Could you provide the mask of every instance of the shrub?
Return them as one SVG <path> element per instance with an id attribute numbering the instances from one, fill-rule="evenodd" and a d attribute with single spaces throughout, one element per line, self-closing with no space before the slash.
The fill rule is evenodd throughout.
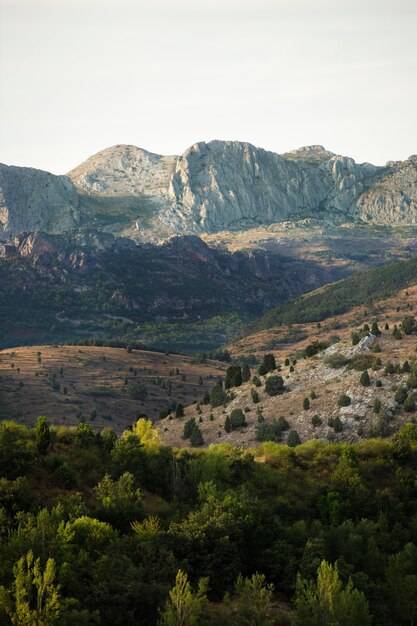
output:
<path id="1" fill-rule="evenodd" d="M 411 394 L 409 395 L 408 395 L 403 404 L 403 407 L 406 412 L 411 412 L 415 411 L 416 408 L 414 398 Z"/>
<path id="2" fill-rule="evenodd" d="M 335 353 L 325 357 L 324 362 L 327 366 L 333 369 L 339 369 L 346 366 L 349 362 L 349 359 L 344 355 L 340 353 Z"/>
<path id="3" fill-rule="evenodd" d="M 380 413 L 381 407 L 381 401 L 377 398 L 375 398 L 374 401 L 374 410 L 376 414 Z"/>
<path id="4" fill-rule="evenodd" d="M 301 444 L 301 440 L 297 431 L 295 430 L 291 430 L 288 434 L 287 441 L 287 445 L 291 447 L 296 447 L 297 445 Z"/>
<path id="5" fill-rule="evenodd" d="M 243 427 L 246 426 L 246 423 L 244 414 L 241 409 L 237 408 L 236 408 L 231 411 L 229 418 L 230 416 L 230 422 L 232 430 L 239 427 Z"/>
<path id="6" fill-rule="evenodd" d="M 284 382 L 282 377 L 277 375 L 278 376 L 271 376 L 267 378 L 265 385 L 265 389 L 266 393 L 271 396 L 275 396 L 280 394 L 284 392 L 285 388 L 284 386 Z"/>
<path id="7" fill-rule="evenodd" d="M 400 327 L 401 325 L 401 329 L 406 335 L 410 335 L 417 330 L 416 325 L 416 320 L 414 316 L 406 316 L 401 322 Z"/>
<path id="8" fill-rule="evenodd" d="M 348 395 L 344 394 L 343 394 L 339 397 L 338 402 L 338 406 L 343 407 L 349 406 L 351 403 L 351 399 Z"/>
<path id="9" fill-rule="evenodd" d="M 376 379 L 375 385 L 376 387 L 381 388 L 382 386 L 382 382 L 379 378 L 377 381 Z"/>
<path id="10" fill-rule="evenodd" d="M 360 341 L 360 337 L 359 333 L 355 332 L 352 332 L 351 334 L 352 346 L 353 346 L 357 345 Z"/>
<path id="11" fill-rule="evenodd" d="M 328 419 L 328 425 L 333 428 L 335 432 L 342 432 L 343 428 L 343 425 L 338 415 L 334 418 L 332 417 Z"/>
<path id="12" fill-rule="evenodd" d="M 255 429 L 256 439 L 259 441 L 272 441 L 277 442 L 281 441 L 282 433 L 289 428 L 289 425 L 285 418 L 281 417 L 274 419 L 270 422 L 266 422 L 262 415 L 262 421 L 259 421 L 259 418 Z"/>
<path id="13" fill-rule="evenodd" d="M 311 422 L 313 426 L 313 427 L 317 427 L 322 424 L 322 421 L 319 415 L 317 414 L 316 414 L 311 418 Z"/>
<path id="14" fill-rule="evenodd" d="M 255 375 L 252 380 L 252 382 L 256 387 L 260 387 L 262 383 L 261 382 L 258 376 Z"/>
<path id="15" fill-rule="evenodd" d="M 361 374 L 359 382 L 363 386 L 369 386 L 370 384 L 370 379 L 369 374 L 367 370 L 366 370 Z"/>
<path id="16" fill-rule="evenodd" d="M 313 356 L 317 354 L 328 347 L 328 343 L 324 342 L 322 342 L 314 341 L 314 342 L 307 345 L 303 352 L 303 356 L 307 358 Z"/>
<path id="17" fill-rule="evenodd" d="M 408 394 L 406 389 L 403 387 L 401 387 L 397 389 L 397 390 L 394 397 L 396 402 L 400 404 L 402 404 L 406 399 Z"/>
<path id="18" fill-rule="evenodd" d="M 395 368 L 394 364 L 390 361 L 387 361 L 384 368 L 384 373 L 390 375 L 395 373 Z"/>

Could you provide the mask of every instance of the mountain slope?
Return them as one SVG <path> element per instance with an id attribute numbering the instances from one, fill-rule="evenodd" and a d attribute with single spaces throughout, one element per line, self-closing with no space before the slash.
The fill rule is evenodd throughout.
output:
<path id="1" fill-rule="evenodd" d="M 415 360 L 416 331 L 393 335 L 393 329 L 417 309 L 417 283 L 407 290 L 396 291 L 390 298 L 378 300 L 366 312 L 362 306 L 333 318 L 319 327 L 312 323 L 261 332 L 227 347 L 239 361 L 250 358 L 251 368 L 250 380 L 228 390 L 232 394 L 229 400 L 217 407 L 203 402 L 198 406 L 190 404 L 183 419 L 164 419 L 157 427 L 167 443 L 175 445 L 189 445 L 182 437 L 184 425 L 191 418 L 195 419 L 202 433 L 205 446 L 219 442 L 251 447 L 259 444 L 259 432 L 266 431 L 277 418 L 285 418 L 288 427 L 275 432 L 278 441 L 286 442 L 290 431 L 295 429 L 303 442 L 310 439 L 335 440 L 352 442 L 364 437 L 389 436 L 408 423 L 416 420 L 416 408 L 403 406 L 404 398 L 409 395 L 417 402 L 417 391 L 412 381 L 408 387 L 410 366 Z M 264 354 L 273 352 L 279 369 L 266 375 L 258 375 L 258 366 Z M 225 419 L 235 409 L 241 409 L 247 425 L 228 432 L 225 427 Z M 285 388 L 283 393 L 269 395 L 265 387 L 268 377 L 282 375 Z M 371 324 L 378 319 L 380 336 L 367 336 L 363 329 L 365 323 Z M 316 341 L 325 349 L 309 358 L 305 358 L 305 348 Z M 352 331 L 362 334 L 363 340 L 352 346 Z M 361 384 L 361 376 L 364 370 L 368 370 L 370 384 Z M 407 391 L 401 400 L 396 392 L 402 387 Z M 259 387 L 252 378 L 254 374 L 259 376 Z M 266 438 L 275 437 L 271 429 Z M 265 425 L 259 429 L 260 419 Z"/>
<path id="2" fill-rule="evenodd" d="M 293 301 L 288 302 L 281 306 L 270 310 L 263 316 L 248 327 L 247 334 L 260 330 L 283 324 L 318 322 L 331 316 L 343 313 L 359 305 L 367 306 L 378 300 L 395 293 L 400 289 L 415 283 L 417 279 L 417 257 L 406 261 L 402 261 L 379 268 L 359 273 L 311 292 Z"/>
<path id="3" fill-rule="evenodd" d="M 158 246 L 148 244 L 140 246 L 129 240 L 102 233 L 79 234 L 68 236 L 37 234 L 17 237 L 14 244 L 0 249 L 0 297 L 0 316 L 3 322 L 0 332 L 0 345 L 9 346 L 15 343 L 33 343 L 52 342 L 85 337 L 122 339 L 126 342 L 141 343 L 170 349 L 192 351 L 217 347 L 229 339 L 244 322 L 264 312 L 268 308 L 329 281 L 334 274 L 316 264 L 286 257 L 276 253 L 260 250 L 233 253 L 209 247 L 196 236 L 177 236 Z"/>

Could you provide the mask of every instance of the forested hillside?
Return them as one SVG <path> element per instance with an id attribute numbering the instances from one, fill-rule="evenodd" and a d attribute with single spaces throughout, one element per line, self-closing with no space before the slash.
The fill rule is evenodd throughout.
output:
<path id="1" fill-rule="evenodd" d="M 294 448 L 266 442 L 257 450 L 250 451 L 228 445 L 213 446 L 207 450 L 172 449 L 162 445 L 150 422 L 141 419 L 118 439 L 108 428 L 96 435 L 86 423 L 75 428 L 51 427 L 41 418 L 33 430 L 9 421 L 0 424 L 0 624 L 85 625 L 152 624 L 285 625 L 339 624 L 343 626 L 412 624 L 417 611 L 417 425 L 408 423 L 391 441 L 369 440 L 353 445 L 312 441 Z"/>
<path id="2" fill-rule="evenodd" d="M 248 332 L 269 328 L 283 324 L 302 323 L 323 320 L 331 316 L 341 314 L 356 306 L 362 305 L 366 307 L 376 301 L 387 297 L 401 289 L 417 282 L 417 258 L 406 261 L 402 261 L 379 268 L 360 273 L 318 289 L 276 308 L 271 309 L 263 316 L 248 327 Z"/>

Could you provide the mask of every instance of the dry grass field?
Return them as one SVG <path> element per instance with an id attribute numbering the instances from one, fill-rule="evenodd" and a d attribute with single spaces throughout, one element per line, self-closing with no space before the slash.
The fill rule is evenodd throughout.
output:
<path id="1" fill-rule="evenodd" d="M 142 413 L 156 420 L 161 410 L 174 402 L 180 402 L 186 405 L 201 397 L 207 389 L 211 389 L 217 377 L 223 375 L 225 366 L 217 362 L 193 363 L 190 357 L 135 350 L 130 353 L 123 349 L 116 348 L 73 346 L 31 346 L 0 351 L 0 418 L 13 419 L 24 424 L 33 424 L 39 415 L 45 415 L 52 424 L 74 425 L 84 419 L 98 431 L 107 426 L 119 433 Z M 129 386 L 138 383 L 145 384 L 148 397 L 142 402 L 129 397 Z"/>

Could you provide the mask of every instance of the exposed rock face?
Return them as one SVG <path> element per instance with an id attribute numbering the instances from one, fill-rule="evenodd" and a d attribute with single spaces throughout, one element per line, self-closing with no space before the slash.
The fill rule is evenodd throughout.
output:
<path id="1" fill-rule="evenodd" d="M 417 154 L 402 162 L 387 163 L 387 173 L 375 181 L 371 188 L 359 197 L 356 203 L 356 215 L 364 222 L 395 224 L 417 224 Z"/>
<path id="2" fill-rule="evenodd" d="M 175 171 L 170 182 L 170 192 L 174 202 L 172 208 L 163 212 L 161 218 L 175 229 L 187 228 L 202 232 L 211 232 L 240 229 L 252 226 L 308 217 L 340 217 L 344 220 L 353 216 L 355 199 L 363 192 L 366 179 L 375 174 L 378 168 L 369 164 L 358 165 L 350 158 L 334 156 L 322 163 L 317 164 L 302 160 L 288 159 L 245 143 L 213 141 L 208 144 L 204 143 L 194 144 L 183 156 L 178 158 Z"/>
<path id="3" fill-rule="evenodd" d="M 177 159 L 177 156 L 161 156 L 131 145 L 119 145 L 105 149 L 92 156 L 68 173 L 77 188 L 89 194 L 101 196 L 155 196 L 160 197 L 168 194 L 169 181 Z"/>
<path id="4" fill-rule="evenodd" d="M 50 233 L 59 233 L 76 228 L 80 220 L 78 209 L 78 198 L 76 190 L 71 180 L 65 176 L 58 176 L 36 169 L 11 166 L 0 164 L 0 238 L 7 239 L 25 231 L 36 231 L 43 230 Z"/>
<path id="5" fill-rule="evenodd" d="M 103 151 L 92 157 L 69 174 L 78 188 L 89 195 L 110 196 L 140 196 L 150 199 L 158 209 L 152 220 L 151 228 L 156 231 L 168 229 L 172 232 L 204 232 L 213 233 L 225 230 L 240 230 L 259 225 L 312 217 L 338 223 L 351 220 L 381 224 L 391 223 L 413 224 L 416 219 L 417 185 L 416 159 L 411 157 L 408 161 L 388 164 L 386 168 L 379 168 L 367 163 L 357 164 L 353 159 L 334 154 L 321 146 L 310 146 L 298 149 L 281 156 L 246 143 L 229 141 L 214 141 L 194 144 L 180 157 L 162 157 L 131 146 L 116 146 Z"/>
<path id="6" fill-rule="evenodd" d="M 358 164 L 351 158 L 333 154 L 321 146 L 309 146 L 281 155 L 257 148 L 251 144 L 233 141 L 213 141 L 194 144 L 181 156 L 160 156 L 130 145 L 118 145 L 99 152 L 70 172 L 66 178 L 31 169 L 0 166 L 0 223 L 5 237 L 21 232 L 43 230 L 50 233 L 59 233 L 81 224 L 87 228 L 104 229 L 115 234 L 123 233 L 135 238 L 135 230 L 162 238 L 174 233 L 214 233 L 225 230 L 243 230 L 255 226 L 313 218 L 336 224 L 351 221 L 379 224 L 417 224 L 417 157 L 411 157 L 405 162 L 390 162 L 383 168 L 366 163 Z"/>

